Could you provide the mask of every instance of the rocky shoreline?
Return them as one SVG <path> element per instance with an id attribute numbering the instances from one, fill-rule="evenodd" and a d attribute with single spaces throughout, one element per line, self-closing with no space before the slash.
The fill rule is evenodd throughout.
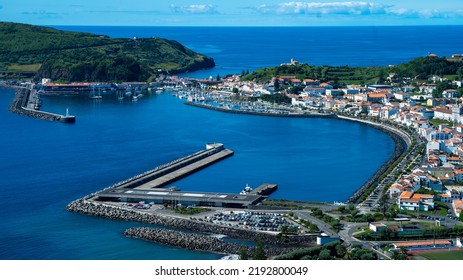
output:
<path id="1" fill-rule="evenodd" d="M 137 238 L 150 241 L 181 248 L 192 250 L 212 252 L 222 254 L 239 254 L 241 250 L 245 250 L 248 256 L 252 256 L 256 248 L 252 246 L 242 245 L 236 243 L 226 242 L 216 237 L 193 233 L 189 233 L 178 231 L 158 228 L 140 227 L 126 229 L 124 233 L 125 237 Z M 280 255 L 289 252 L 290 248 L 284 248 L 268 246 L 265 246 L 264 250 L 267 256 L 271 256 Z"/>
<path id="2" fill-rule="evenodd" d="M 347 201 L 347 203 L 352 203 L 356 202 L 369 187 L 376 183 L 378 179 L 389 167 L 391 165 L 405 153 L 407 149 L 411 142 L 410 138 L 402 132 L 400 132 L 393 128 L 386 125 L 370 122 L 372 121 L 365 121 L 349 117 L 338 116 L 338 118 L 348 121 L 356 121 L 380 130 L 389 135 L 393 140 L 395 144 L 395 148 L 393 153 L 389 159 L 358 189 L 354 193 Z"/>
<path id="3" fill-rule="evenodd" d="M 303 245 L 315 245 L 316 237 L 312 235 L 292 235 L 281 238 L 275 235 L 260 232 L 237 228 L 233 228 L 180 217 L 176 217 L 147 212 L 138 211 L 133 209 L 126 209 L 121 207 L 109 205 L 83 199 L 79 199 L 68 204 L 66 208 L 68 211 L 106 218 L 117 220 L 121 220 L 138 222 L 166 227 L 198 233 L 218 234 L 227 236 L 235 239 L 255 241 L 260 240 L 270 248 L 273 248 L 268 253 L 276 254 L 280 252 L 287 252 L 288 248 Z M 150 230 L 146 235 L 143 230 L 138 230 L 136 235 L 133 230 L 131 236 L 160 242 L 168 245 L 181 246 L 186 249 L 188 242 L 178 243 L 164 239 L 159 240 L 148 238 Z M 235 252 L 236 248 L 232 246 L 228 246 L 226 251 L 220 253 L 231 253 Z M 199 240 L 194 235 L 188 234 L 192 239 Z"/>

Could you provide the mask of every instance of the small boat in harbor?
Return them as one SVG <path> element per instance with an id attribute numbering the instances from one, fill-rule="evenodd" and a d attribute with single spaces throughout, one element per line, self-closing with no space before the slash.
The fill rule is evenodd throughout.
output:
<path id="1" fill-rule="evenodd" d="M 246 195 L 250 193 L 253 189 L 247 184 L 246 185 L 240 193 L 242 195 Z"/>
<path id="2" fill-rule="evenodd" d="M 93 88 L 89 96 L 90 99 L 102 99 L 102 95 L 98 92 L 98 94 L 95 93 L 95 89 Z"/>

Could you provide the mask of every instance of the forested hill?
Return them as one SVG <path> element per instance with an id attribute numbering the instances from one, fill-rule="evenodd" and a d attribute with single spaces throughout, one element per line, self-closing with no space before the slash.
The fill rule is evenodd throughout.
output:
<path id="1" fill-rule="evenodd" d="M 178 73 L 214 67 L 215 63 L 212 58 L 197 53 L 175 41 L 159 38 L 134 38 L 130 39 L 114 38 L 86 33 L 62 31 L 52 28 L 16 23 L 0 22 L 0 73 L 34 73 L 37 80 L 44 77 L 59 81 L 71 82 L 76 81 L 146 81 L 160 73 Z"/>

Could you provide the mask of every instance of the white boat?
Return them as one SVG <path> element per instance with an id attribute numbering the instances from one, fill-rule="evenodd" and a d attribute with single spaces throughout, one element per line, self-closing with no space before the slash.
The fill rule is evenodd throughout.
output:
<path id="1" fill-rule="evenodd" d="M 239 193 L 242 195 L 246 195 L 250 193 L 253 189 L 247 184 L 246 185 L 242 191 Z"/>
<path id="2" fill-rule="evenodd" d="M 102 99 L 102 95 L 100 95 L 99 91 L 98 94 L 95 94 L 95 89 L 93 88 L 90 94 L 89 98 L 92 99 Z"/>

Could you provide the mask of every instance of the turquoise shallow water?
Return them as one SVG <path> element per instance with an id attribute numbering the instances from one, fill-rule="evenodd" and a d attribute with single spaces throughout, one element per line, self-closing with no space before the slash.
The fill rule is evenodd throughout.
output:
<path id="1" fill-rule="evenodd" d="M 120 103 L 114 98 L 107 97 L 100 102 L 74 97 L 57 98 L 49 97 L 43 99 L 43 110 L 63 113 L 66 107 L 77 116 L 77 122 L 73 125 L 38 120 L 12 114 L 6 110 L 13 97 L 13 92 L 1 89 L 0 104 L 5 109 L 0 112 L 0 128 L 6 132 L 1 141 L 0 179 L 2 208 L 0 215 L 0 259 L 218 259 L 220 255 L 182 250 L 123 237 L 122 231 L 135 223 L 110 221 L 66 212 L 64 208 L 68 202 L 169 161 L 202 149 L 207 142 L 223 142 L 229 148 L 235 151 L 235 155 L 173 184 L 184 190 L 193 190 L 238 193 L 247 183 L 254 187 L 265 182 L 278 183 L 280 188 L 272 197 L 289 199 L 327 201 L 344 200 L 379 168 L 393 152 L 394 143 L 388 136 L 373 128 L 355 123 L 328 119 L 297 119 L 228 114 L 184 105 L 181 100 L 169 94 L 146 96 L 136 103 L 128 102 Z"/>

